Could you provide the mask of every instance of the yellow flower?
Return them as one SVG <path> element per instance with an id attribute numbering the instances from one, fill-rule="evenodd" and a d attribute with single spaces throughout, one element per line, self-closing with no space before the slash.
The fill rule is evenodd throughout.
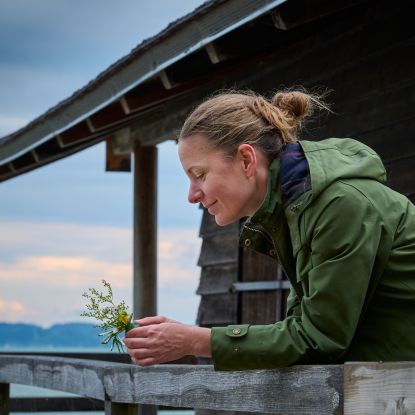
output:
<path id="1" fill-rule="evenodd" d="M 130 319 L 130 317 L 128 313 L 126 312 L 122 312 L 118 317 L 118 327 L 123 328 L 127 325 Z"/>

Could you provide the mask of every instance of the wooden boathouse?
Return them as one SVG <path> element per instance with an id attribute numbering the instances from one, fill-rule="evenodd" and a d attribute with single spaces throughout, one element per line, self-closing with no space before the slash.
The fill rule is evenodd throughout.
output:
<path id="1" fill-rule="evenodd" d="M 415 4 L 409 0 L 394 2 L 383 0 L 314 0 L 211 0 L 169 26 L 156 36 L 145 41 L 83 88 L 20 130 L 0 140 L 0 182 L 58 160 L 105 140 L 107 171 L 132 171 L 134 178 L 134 315 L 151 315 L 157 312 L 156 238 L 157 144 L 173 139 L 189 111 L 207 95 L 222 88 L 247 88 L 264 93 L 286 86 L 324 87 L 330 89 L 334 114 L 309 125 L 305 138 L 317 140 L 328 137 L 353 137 L 365 142 L 378 152 L 386 165 L 389 185 L 415 202 L 415 31 L 413 27 Z M 415 363 L 352 363 L 342 366 L 324 366 L 296 367 L 282 370 L 239 373 L 214 373 L 210 366 L 167 365 L 144 369 L 125 364 L 58 357 L 0 355 L 1 415 L 9 411 L 8 384 L 15 382 L 69 391 L 104 402 L 107 414 L 135 411 L 138 403 L 140 413 L 153 413 L 156 405 L 198 408 L 200 414 L 217 414 L 219 410 L 282 414 L 346 414 L 415 413 Z M 201 298 L 197 322 L 207 327 L 232 323 L 270 323 L 283 318 L 285 298 L 289 286 L 277 264 L 237 246 L 239 224 L 219 228 L 205 211 L 201 225 L 202 249 L 199 260 L 201 276 L 198 292 Z"/>

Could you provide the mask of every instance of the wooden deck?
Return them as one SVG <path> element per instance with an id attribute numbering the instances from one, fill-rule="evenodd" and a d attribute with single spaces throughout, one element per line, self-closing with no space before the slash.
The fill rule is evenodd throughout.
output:
<path id="1" fill-rule="evenodd" d="M 299 366 L 284 369 L 235 372 L 215 372 L 211 365 L 160 365 L 148 368 L 141 368 L 131 364 L 49 356 L 13 355 L 0 355 L 0 415 L 8 415 L 10 408 L 9 385 L 15 383 L 63 391 L 103 402 L 106 414 L 137 413 L 137 405 L 141 404 L 170 407 L 253 412 L 267 414 L 368 414 L 415 414 L 415 363 L 350 363 L 343 365 L 329 365 Z"/>

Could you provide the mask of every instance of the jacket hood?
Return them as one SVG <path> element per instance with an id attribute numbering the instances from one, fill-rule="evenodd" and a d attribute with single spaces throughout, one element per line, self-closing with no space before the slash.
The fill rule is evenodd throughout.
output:
<path id="1" fill-rule="evenodd" d="M 315 199 L 318 195 L 334 182 L 343 179 L 353 179 L 357 178 L 375 180 L 382 183 L 386 182 L 386 172 L 383 164 L 380 158 L 375 151 L 360 142 L 353 139 L 346 138 L 342 139 L 336 138 L 332 138 L 319 141 L 299 141 L 309 165 L 309 169 L 311 178 L 311 200 Z"/>

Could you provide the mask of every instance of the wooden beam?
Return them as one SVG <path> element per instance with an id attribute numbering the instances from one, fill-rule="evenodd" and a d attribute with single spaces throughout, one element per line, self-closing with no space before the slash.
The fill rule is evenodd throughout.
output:
<path id="1" fill-rule="evenodd" d="M 89 117 L 86 119 L 86 123 L 88 127 L 90 132 L 93 133 L 97 130 L 96 129 L 94 126 L 92 121 L 90 117 Z"/>
<path id="2" fill-rule="evenodd" d="M 206 45 L 205 49 L 208 54 L 210 61 L 211 59 L 212 64 L 216 64 L 220 62 L 221 60 L 218 52 L 214 44 L 212 43 L 210 43 Z"/>
<path id="3" fill-rule="evenodd" d="M 288 29 L 287 26 L 282 17 L 279 9 L 276 10 L 272 12 L 271 11 L 271 16 L 273 23 L 276 28 L 280 30 L 284 30 L 284 31 Z"/>
<path id="4" fill-rule="evenodd" d="M 10 384 L 8 383 L 0 383 L 0 415 L 9 415 L 10 411 Z"/>
<path id="5" fill-rule="evenodd" d="M 142 147 L 136 145 L 134 151 L 134 263 L 134 282 L 133 286 L 134 302 L 134 314 L 135 318 L 140 318 L 157 314 L 157 149 L 155 146 L 147 147 Z"/>
<path id="6" fill-rule="evenodd" d="M 126 115 L 129 115 L 131 113 L 131 109 L 130 108 L 127 100 L 125 96 L 122 96 L 120 99 L 120 103 Z"/>
<path id="7" fill-rule="evenodd" d="M 65 144 L 60 134 L 57 134 L 55 137 L 56 141 L 58 145 L 61 149 L 65 147 Z"/>
<path id="8" fill-rule="evenodd" d="M 165 89 L 169 90 L 172 89 L 173 86 L 172 83 L 169 78 L 165 70 L 164 70 L 160 72 L 159 76 L 162 83 L 165 88 Z"/>
<path id="9" fill-rule="evenodd" d="M 10 398 L 10 408 L 11 412 L 43 412 L 84 411 L 101 411 L 105 409 L 102 401 L 90 398 L 72 397 L 19 397 L 19 398 Z"/>
<path id="10" fill-rule="evenodd" d="M 105 402 L 105 415 L 138 415 L 138 405 L 134 404 L 122 403 L 116 403 L 106 399 Z"/>
<path id="11" fill-rule="evenodd" d="M 115 155 L 131 154 L 134 150 L 134 143 L 131 136 L 131 131 L 130 127 L 126 127 L 117 131 L 111 136 L 113 137 L 112 144 L 112 149 Z"/>
<path id="12" fill-rule="evenodd" d="M 9 162 L 8 164 L 7 162 L 7 165 L 11 172 L 13 172 L 13 173 L 17 171 L 17 170 L 14 165 L 13 162 Z"/>
<path id="13" fill-rule="evenodd" d="M 415 413 L 415 362 L 400 362 L 398 363 L 347 363 L 344 367 L 344 415 L 358 415 L 363 414 L 368 415 L 391 414 L 402 415 Z"/>
<path id="14" fill-rule="evenodd" d="M 113 144 L 114 138 L 109 136 L 106 141 L 106 171 L 119 172 L 131 172 L 131 158 L 130 153 L 126 154 L 116 154 L 113 150 Z"/>
<path id="15" fill-rule="evenodd" d="M 34 159 L 36 163 L 39 163 L 40 162 L 40 158 L 37 152 L 35 151 L 37 150 L 33 150 L 32 149 L 31 154 Z"/>
<path id="16" fill-rule="evenodd" d="M 157 314 L 157 146 L 141 147 L 136 143 L 134 150 L 134 226 L 133 249 L 134 266 L 133 279 L 133 305 L 135 319 Z M 139 405 L 138 410 L 138 415 L 157 415 L 157 406 Z M 128 408 L 124 412 L 114 415 L 131 415 Z M 106 415 L 112 415 L 106 409 Z"/>
<path id="17" fill-rule="evenodd" d="M 2 355 L 0 359 L 0 382 L 26 384 L 74 393 L 88 397 L 120 403 L 172 406 L 186 408 L 202 408 L 216 410 L 245 411 L 263 414 L 312 414 L 327 415 L 341 414 L 343 405 L 343 366 L 320 365 L 306 366 L 298 366 L 282 369 L 233 372 L 215 372 L 211 365 L 159 365 L 142 369 L 136 365 L 53 357 L 15 356 Z"/>

